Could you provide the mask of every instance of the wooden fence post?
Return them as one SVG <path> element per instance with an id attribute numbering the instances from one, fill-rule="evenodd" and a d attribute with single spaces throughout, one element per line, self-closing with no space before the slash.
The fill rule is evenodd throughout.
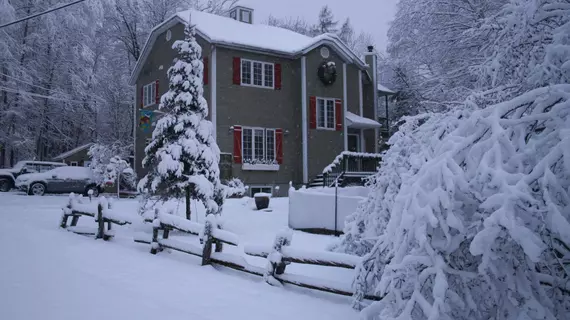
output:
<path id="1" fill-rule="evenodd" d="M 151 249 L 150 253 L 152 254 L 156 254 L 157 253 L 160 246 L 158 242 L 158 235 L 160 227 L 159 215 L 159 211 L 157 207 L 155 210 L 155 216 L 153 222 L 153 231 L 151 245 Z"/>
<path id="2" fill-rule="evenodd" d="M 202 266 L 209 265 L 210 263 L 212 248 L 213 241 L 211 236 L 208 236 L 208 237 L 204 243 L 204 245 L 202 257 Z"/>
<path id="3" fill-rule="evenodd" d="M 98 229 L 96 239 L 103 239 L 104 237 L 104 228 L 103 209 L 101 203 L 99 203 L 98 206 L 97 219 L 98 225 Z"/>
<path id="4" fill-rule="evenodd" d="M 63 210 L 62 218 L 60 223 L 60 227 L 62 228 L 66 228 L 67 227 L 67 223 L 69 216 L 72 212 L 72 195 L 70 195 L 68 203 L 64 209 Z"/>

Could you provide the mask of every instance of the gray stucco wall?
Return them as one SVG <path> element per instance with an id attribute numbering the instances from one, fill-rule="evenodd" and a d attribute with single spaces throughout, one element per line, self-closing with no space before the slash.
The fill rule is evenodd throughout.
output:
<path id="1" fill-rule="evenodd" d="M 244 171 L 241 164 L 232 164 L 232 176 L 241 178 L 247 186 L 279 186 L 279 193 L 274 190 L 274 194 L 286 195 L 289 181 L 297 183 L 302 181 L 301 106 L 300 61 L 217 47 L 217 139 L 221 152 L 233 153 L 233 133 L 229 128 L 235 125 L 268 128 L 280 128 L 284 130 L 283 143 L 283 162 L 280 166 L 279 171 Z M 237 85 L 233 85 L 233 57 L 255 60 L 282 65 L 282 90 Z"/>
<path id="2" fill-rule="evenodd" d="M 167 76 L 167 70 L 172 65 L 177 53 L 172 47 L 174 41 L 184 39 L 184 26 L 180 23 L 171 28 L 171 37 L 170 41 L 166 41 L 166 32 L 159 34 L 153 47 L 137 80 L 136 89 L 136 103 L 137 109 L 136 118 L 135 171 L 140 179 L 148 172 L 148 168 L 142 168 L 142 160 L 144 157 L 144 149 L 146 146 L 146 139 L 151 138 L 154 125 L 148 132 L 144 132 L 138 124 L 141 113 L 141 88 L 145 85 L 155 81 L 159 79 L 159 95 L 162 95 L 169 90 L 169 82 Z M 211 72 L 211 56 L 210 58 L 211 47 L 209 43 L 199 36 L 197 36 L 197 42 L 202 48 L 202 53 L 203 57 L 209 57 L 210 65 L 209 71 Z M 204 96 L 208 103 L 211 115 L 210 96 L 210 84 L 204 86 Z M 160 116 L 155 112 L 151 123 L 156 124 Z M 157 110 L 159 105 L 153 105 L 142 110 Z"/>

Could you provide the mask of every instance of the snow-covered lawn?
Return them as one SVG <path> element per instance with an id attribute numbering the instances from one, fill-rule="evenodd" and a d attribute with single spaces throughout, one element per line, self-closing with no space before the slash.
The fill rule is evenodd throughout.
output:
<path id="1" fill-rule="evenodd" d="M 132 238 L 133 232 L 130 227 L 117 227 L 117 237 L 108 242 L 74 234 L 58 228 L 62 205 L 66 204 L 67 198 L 63 196 L 34 197 L 5 192 L 0 197 L 0 319 L 248 319 L 355 319 L 358 315 L 350 307 L 349 298 L 307 290 L 289 285 L 282 288 L 268 286 L 259 278 L 221 267 L 201 267 L 199 258 L 175 252 L 164 252 L 154 256 L 149 253 L 149 246 L 133 243 Z M 287 199 L 272 199 L 271 212 L 255 211 L 250 200 L 237 199 L 228 201 L 224 209 L 225 228 L 237 234 L 240 239 L 240 248 L 225 246 L 224 251 L 241 254 L 245 244 L 272 244 L 275 235 L 287 225 Z M 352 270 L 300 265 L 289 265 L 286 271 L 350 284 Z M 308 250 L 322 250 L 335 238 L 295 232 L 291 246 Z M 116 210 L 137 210 L 136 200 L 121 200 L 114 203 Z M 251 264 L 266 266 L 263 258 L 247 257 Z M 84 217 L 79 225 L 95 225 L 94 221 Z M 201 211 L 197 221 L 204 218 Z"/>

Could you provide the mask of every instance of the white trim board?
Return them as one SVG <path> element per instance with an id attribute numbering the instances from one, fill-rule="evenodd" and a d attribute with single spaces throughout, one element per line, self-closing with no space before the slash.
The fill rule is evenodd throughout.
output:
<path id="1" fill-rule="evenodd" d="M 306 56 L 301 56 L 301 82 L 302 90 L 301 94 L 302 116 L 302 154 L 303 176 L 303 183 L 306 184 L 308 183 L 308 124 L 307 95 L 307 85 L 306 62 Z"/>
<path id="2" fill-rule="evenodd" d="M 344 150 L 348 152 L 348 137 L 347 135 L 348 131 L 346 117 L 348 107 L 347 80 L 347 67 L 346 63 L 343 63 L 343 114 L 342 112 L 343 117 L 342 121 L 343 125 L 343 138 Z"/>
<path id="3" fill-rule="evenodd" d="M 213 128 L 213 136 L 215 141 L 217 141 L 217 50 L 216 46 L 212 45 L 211 50 L 211 68 L 209 68 L 211 73 L 209 85 L 210 85 L 211 101 L 210 100 L 212 113 L 211 117 Z"/>

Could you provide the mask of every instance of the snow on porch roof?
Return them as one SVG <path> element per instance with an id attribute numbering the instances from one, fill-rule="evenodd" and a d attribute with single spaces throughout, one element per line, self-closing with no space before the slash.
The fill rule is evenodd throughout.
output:
<path id="1" fill-rule="evenodd" d="M 251 24 L 242 22 L 226 17 L 193 10 L 185 10 L 177 13 L 152 30 L 134 69 L 131 75 L 130 84 L 134 84 L 142 67 L 158 35 L 178 23 L 187 24 L 190 19 L 192 24 L 196 26 L 197 33 L 212 44 L 237 48 L 237 49 L 255 51 L 295 58 L 312 50 L 322 44 L 326 44 L 334 48 L 337 53 L 347 62 L 356 63 L 363 71 L 367 67 L 363 60 L 344 44 L 336 34 L 325 34 L 314 37 L 306 36 L 287 29 L 261 24 Z"/>
<path id="2" fill-rule="evenodd" d="M 355 114 L 347 111 L 346 114 L 347 126 L 351 128 L 358 129 L 369 129 L 380 128 L 381 124 L 376 121 Z"/>
<path id="3" fill-rule="evenodd" d="M 380 84 L 378 84 L 377 90 L 380 92 L 390 94 L 388 95 L 393 94 L 397 93 L 393 91 L 394 90 L 389 89 L 386 87 Z"/>

